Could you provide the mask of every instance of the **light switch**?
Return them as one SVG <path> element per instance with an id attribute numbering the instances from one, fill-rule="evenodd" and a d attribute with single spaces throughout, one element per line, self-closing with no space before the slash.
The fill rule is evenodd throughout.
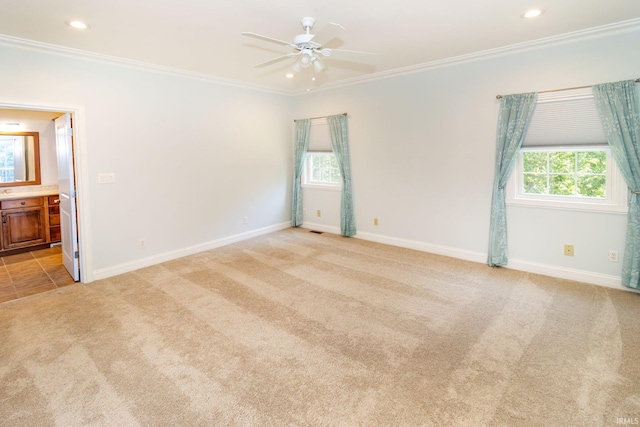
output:
<path id="1" fill-rule="evenodd" d="M 98 183 L 103 184 L 114 183 L 115 181 L 115 174 L 113 173 L 100 173 L 102 174 L 98 174 Z"/>

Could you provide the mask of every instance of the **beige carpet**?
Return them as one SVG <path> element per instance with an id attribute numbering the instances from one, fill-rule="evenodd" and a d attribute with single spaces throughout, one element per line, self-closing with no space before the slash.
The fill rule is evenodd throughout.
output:
<path id="1" fill-rule="evenodd" d="M 166 425 L 171 426 L 221 425 L 378 426 L 415 425 L 438 426 L 612 426 L 640 417 L 640 295 L 534 275 L 327 234 L 317 235 L 301 229 L 290 229 L 87 285 L 76 285 L 0 305 L 0 426 Z"/>

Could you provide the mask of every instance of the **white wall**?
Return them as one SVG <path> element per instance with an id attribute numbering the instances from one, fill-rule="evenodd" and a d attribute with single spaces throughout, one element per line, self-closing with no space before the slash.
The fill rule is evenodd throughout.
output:
<path id="1" fill-rule="evenodd" d="M 91 255 L 95 277 L 106 277 L 247 233 L 277 227 L 289 221 L 292 153 L 292 119 L 349 112 L 356 218 L 360 236 L 481 261 L 486 253 L 494 159 L 495 129 L 499 104 L 494 95 L 577 86 L 638 77 L 640 36 L 633 33 L 524 52 L 291 98 L 209 82 L 0 46 L 1 63 L 12 65 L 0 67 L 0 102 L 77 107 L 82 113 L 81 153 L 85 157 L 86 181 L 82 185 L 91 245 L 82 249 Z M 608 249 L 623 250 L 626 215 L 555 211 L 520 207 L 508 207 L 511 266 L 579 278 L 594 282 L 610 282 L 620 275 L 620 265 L 606 262 Z M 304 190 L 304 203 L 310 214 L 322 208 L 323 218 L 305 218 L 309 224 L 338 228 L 339 193 L 321 193 Z M 97 184 L 98 173 L 115 172 L 115 184 Z M 574 243 L 576 256 L 572 258 L 562 256 L 562 243 Z M 138 248 L 140 238 L 146 239 L 146 249 Z M 373 217 L 381 219 L 378 228 L 373 226 Z"/>
<path id="2" fill-rule="evenodd" d="M 45 121 L 34 121 L 25 121 L 25 129 L 33 129 L 33 131 L 39 132 L 40 152 L 41 176 L 41 183 L 43 186 L 58 185 L 57 160 L 55 134 L 55 127 L 53 121 L 49 120 Z"/>
<path id="3" fill-rule="evenodd" d="M 356 220 L 360 237 L 389 242 L 479 261 L 486 261 L 492 183 L 494 173 L 495 133 L 499 103 L 495 95 L 555 89 L 637 78 L 640 70 L 640 37 L 638 33 L 626 34 L 544 48 L 331 90 L 321 91 L 297 98 L 295 118 L 309 117 L 348 112 Z M 623 252 L 627 215 L 561 211 L 509 206 L 508 211 L 510 267 L 614 286 L 619 283 L 621 264 L 608 262 L 607 255 L 611 248 Z M 303 194 L 304 207 L 311 213 L 304 218 L 310 228 L 336 229 L 339 225 L 339 216 L 331 214 L 315 217 L 316 209 L 329 213 L 339 210 L 339 196 L 306 190 Z M 563 243 L 575 244 L 575 257 L 563 256 Z M 380 226 L 373 226 L 373 217 L 380 218 Z"/>
<path id="4" fill-rule="evenodd" d="M 90 247 L 82 248 L 85 255 L 90 253 L 96 278 L 104 277 L 174 256 L 182 250 L 209 245 L 226 238 L 280 225 L 289 221 L 291 158 L 290 110 L 293 100 L 288 97 L 170 75 L 0 46 L 0 57 L 3 65 L 0 69 L 0 102 L 77 107 L 82 111 L 83 132 L 78 141 L 86 158 L 87 182 L 82 183 L 81 203 L 89 214 Z M 115 172 L 115 184 L 97 184 L 97 174 Z M 146 239 L 146 248 L 139 249 L 140 238 Z"/>

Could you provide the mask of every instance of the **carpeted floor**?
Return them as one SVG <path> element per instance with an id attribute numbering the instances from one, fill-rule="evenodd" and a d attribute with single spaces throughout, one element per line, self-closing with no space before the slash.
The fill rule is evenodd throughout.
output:
<path id="1" fill-rule="evenodd" d="M 290 229 L 86 285 L 75 285 L 0 305 L 0 426 L 84 426 L 88 425 L 147 426 L 245 425 L 260 426 L 399 426 L 614 426 L 640 417 L 640 295 L 482 265 L 329 234 L 316 235 L 300 229 Z"/>

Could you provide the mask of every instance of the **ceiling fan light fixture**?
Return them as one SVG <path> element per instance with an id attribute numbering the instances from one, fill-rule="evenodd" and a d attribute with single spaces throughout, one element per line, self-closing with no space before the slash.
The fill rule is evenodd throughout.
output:
<path id="1" fill-rule="evenodd" d="M 312 62 L 314 69 L 314 71 L 318 73 L 324 71 L 326 68 L 323 62 L 318 58 L 314 56 Z"/>
<path id="2" fill-rule="evenodd" d="M 312 56 L 304 54 L 304 55 L 301 56 L 299 61 L 300 65 L 304 68 L 308 68 L 311 64 L 312 60 Z"/>

